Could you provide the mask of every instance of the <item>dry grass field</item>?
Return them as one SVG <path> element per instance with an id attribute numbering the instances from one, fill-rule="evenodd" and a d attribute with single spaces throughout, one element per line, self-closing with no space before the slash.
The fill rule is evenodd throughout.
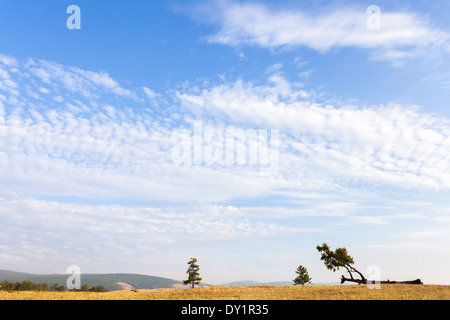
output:
<path id="1" fill-rule="evenodd" d="M 0 300 L 450 300 L 450 286 L 440 285 L 416 285 L 391 284 L 387 285 L 381 285 L 381 289 L 370 289 L 366 286 L 349 286 L 315 286 L 297 287 L 289 286 L 283 287 L 265 286 L 243 287 L 206 287 L 190 289 L 164 289 L 129 291 L 119 291 L 102 293 L 88 292 L 8 292 L 0 291 Z"/>

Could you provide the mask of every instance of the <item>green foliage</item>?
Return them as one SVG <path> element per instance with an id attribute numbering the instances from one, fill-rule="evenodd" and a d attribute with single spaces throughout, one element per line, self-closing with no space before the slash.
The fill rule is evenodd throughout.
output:
<path id="1" fill-rule="evenodd" d="M 54 283 L 49 289 L 51 291 L 63 292 L 66 291 L 66 287 L 61 285 L 61 286 L 57 284 L 59 283 Z"/>
<path id="2" fill-rule="evenodd" d="M 306 268 L 301 265 L 297 268 L 296 272 L 298 275 L 293 281 L 295 286 L 296 285 L 303 285 L 306 283 L 310 283 L 312 279 L 310 278 Z"/>
<path id="3" fill-rule="evenodd" d="M 18 281 L 14 283 L 15 282 L 2 281 L 0 285 L 0 290 L 7 291 L 49 291 L 49 287 L 46 283 L 42 283 L 36 284 L 28 280 L 25 280 L 21 282 Z"/>
<path id="4" fill-rule="evenodd" d="M 192 283 L 192 287 L 194 288 L 194 284 L 199 284 L 202 279 L 199 275 L 199 265 L 196 264 L 197 260 L 196 258 L 191 258 L 189 262 L 188 263 L 189 266 L 186 273 L 189 275 L 187 280 L 186 280 L 182 282 L 186 285 Z"/>
<path id="5" fill-rule="evenodd" d="M 317 245 L 316 249 L 321 253 L 321 259 L 324 263 L 328 270 L 332 270 L 334 272 L 341 267 L 348 267 L 354 263 L 353 259 L 348 253 L 346 248 L 338 248 L 334 251 L 331 250 L 329 246 L 324 242 L 322 246 Z"/>
<path id="6" fill-rule="evenodd" d="M 108 290 L 104 287 L 102 285 L 98 285 L 98 286 L 93 287 L 88 290 L 91 292 L 107 292 Z"/>
<path id="7" fill-rule="evenodd" d="M 57 291 L 59 292 L 66 291 L 66 287 L 60 286 L 56 283 L 49 287 L 46 283 L 33 283 L 29 280 L 25 280 L 21 282 L 17 281 L 17 282 L 2 281 L 0 284 L 0 290 L 5 291 Z M 104 292 L 108 291 L 104 287 L 100 285 L 93 287 L 90 290 L 87 284 L 85 284 L 79 289 L 72 289 L 69 291 L 80 292 Z"/>
<path id="8" fill-rule="evenodd" d="M 345 268 L 350 276 L 350 278 L 346 278 L 342 275 L 341 279 L 341 283 L 348 281 L 355 282 L 359 284 L 367 282 L 363 274 L 354 267 L 353 268 L 354 261 L 352 257 L 348 253 L 346 248 L 338 248 L 334 251 L 331 250 L 329 246 L 325 243 L 321 246 L 317 245 L 317 249 L 321 255 L 321 259 L 324 263 L 328 270 L 332 270 L 334 272 L 342 267 Z M 354 279 L 353 272 L 359 275 L 361 279 Z"/>
<path id="9" fill-rule="evenodd" d="M 74 288 L 69 290 L 69 291 L 74 292 L 104 292 L 109 291 L 104 288 L 104 287 L 100 285 L 93 287 L 89 289 L 88 285 L 87 284 L 83 284 L 79 289 Z"/>

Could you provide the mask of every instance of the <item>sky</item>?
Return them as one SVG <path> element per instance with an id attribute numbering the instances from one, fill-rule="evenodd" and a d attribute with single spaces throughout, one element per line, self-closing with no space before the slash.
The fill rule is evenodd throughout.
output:
<path id="1" fill-rule="evenodd" d="M 185 280 L 188 259 L 197 257 L 203 282 L 213 284 L 247 280 L 264 282 L 293 280 L 297 266 L 306 266 L 313 283 L 338 281 L 345 270 L 328 271 L 315 247 L 327 242 L 331 248 L 346 247 L 355 262 L 355 267 L 370 277 L 375 269 L 381 280 L 411 280 L 419 278 L 426 284 L 450 284 L 450 48 L 449 1 L 402 1 L 208 1 L 0 0 L 0 269 L 43 274 L 64 273 L 69 265 L 78 265 L 82 273 L 137 273 Z"/>

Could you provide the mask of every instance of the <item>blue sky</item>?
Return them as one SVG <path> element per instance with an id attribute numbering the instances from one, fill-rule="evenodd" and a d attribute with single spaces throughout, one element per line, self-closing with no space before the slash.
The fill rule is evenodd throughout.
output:
<path id="1" fill-rule="evenodd" d="M 326 241 L 332 248 L 346 246 L 362 272 L 372 265 L 379 266 L 382 278 L 405 280 L 420 278 L 426 283 L 450 284 L 449 192 L 450 186 L 450 28 L 447 15 L 450 5 L 445 1 L 277 1 L 104 1 L 0 1 L 0 269 L 40 273 L 64 273 L 68 265 L 78 265 L 84 273 L 134 272 L 184 280 L 188 258 L 198 257 L 204 282 L 216 284 L 238 280 L 291 281 L 299 264 L 306 266 L 314 282 L 336 281 L 341 275 L 327 271 L 314 247 Z M 231 147 L 225 135 L 233 130 L 256 134 L 259 139 L 253 150 L 249 139 L 244 163 L 238 162 L 239 140 Z M 81 10 L 81 29 L 67 29 L 67 8 L 75 3 Z M 370 4 L 379 7 L 380 28 L 368 28 Z M 230 149 L 237 161 L 227 164 L 224 157 Z M 262 152 L 269 150 L 271 157 L 263 161 Z"/>

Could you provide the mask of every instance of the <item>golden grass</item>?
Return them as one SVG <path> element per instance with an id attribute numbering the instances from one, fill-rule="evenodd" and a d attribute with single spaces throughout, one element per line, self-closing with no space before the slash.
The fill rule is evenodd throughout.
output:
<path id="1" fill-rule="evenodd" d="M 88 292 L 10 292 L 0 291 L 0 300 L 450 300 L 450 286 L 440 285 L 419 285 L 390 284 L 381 285 L 381 289 L 371 289 L 363 285 L 347 286 L 312 286 L 300 287 L 288 286 L 282 287 L 264 286 L 242 287 L 206 287 L 190 289 L 164 289 L 129 291 L 119 291 L 102 293 Z"/>

